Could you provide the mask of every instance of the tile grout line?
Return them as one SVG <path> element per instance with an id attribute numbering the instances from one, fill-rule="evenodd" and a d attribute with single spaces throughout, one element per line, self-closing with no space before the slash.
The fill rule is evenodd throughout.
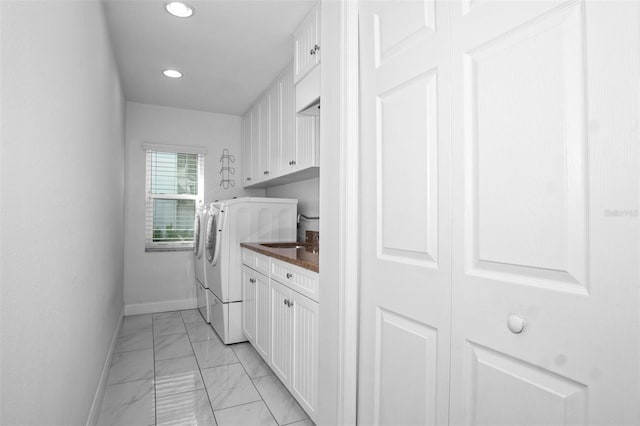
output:
<path id="1" fill-rule="evenodd" d="M 202 370 L 200 366 L 200 363 L 194 349 L 193 344 L 194 342 L 191 341 L 191 337 L 187 331 L 187 336 L 191 347 L 196 364 L 198 368 L 198 372 L 202 381 L 204 390 L 208 401 L 215 424 L 217 425 L 218 423 L 211 401 L 207 387 L 206 383 L 202 374 Z M 181 313 L 180 315 L 186 330 L 187 326 Z M 206 322 L 205 320 L 205 325 L 209 325 Z"/>
<path id="2" fill-rule="evenodd" d="M 156 364 L 155 351 L 155 334 L 154 329 L 155 325 L 155 321 L 151 313 L 152 325 L 152 339 L 153 361 L 153 378 L 154 400 L 154 405 L 153 409 L 154 413 L 154 425 L 157 426 L 157 391 L 156 386 L 157 384 L 155 362 Z"/>
<path id="3" fill-rule="evenodd" d="M 249 378 L 251 383 L 258 394 L 260 396 L 261 400 L 271 415 L 273 419 L 277 425 L 281 425 L 280 424 L 277 420 L 273 412 L 265 400 L 262 394 L 257 387 L 254 381 L 254 378 L 250 376 L 247 370 L 242 362 L 240 362 L 241 365 L 245 372 Z M 234 348 L 232 348 L 233 351 L 237 358 L 239 359 Z M 246 342 L 250 345 L 252 343 L 248 342 Z M 267 376 L 263 376 L 261 377 L 265 377 Z"/>

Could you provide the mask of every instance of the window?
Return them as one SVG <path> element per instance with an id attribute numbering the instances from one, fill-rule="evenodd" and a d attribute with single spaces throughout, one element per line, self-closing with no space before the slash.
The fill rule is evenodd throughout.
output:
<path id="1" fill-rule="evenodd" d="M 146 154 L 146 211 L 145 226 L 146 240 L 145 249 L 149 251 L 192 249 L 194 241 L 194 220 L 196 205 L 203 200 L 204 172 L 204 154 L 188 150 L 183 147 L 161 146 L 145 144 Z"/>

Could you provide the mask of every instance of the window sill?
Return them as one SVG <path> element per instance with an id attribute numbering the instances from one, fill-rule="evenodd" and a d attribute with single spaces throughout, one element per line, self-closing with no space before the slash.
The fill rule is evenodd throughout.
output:
<path id="1" fill-rule="evenodd" d="M 145 251 L 146 253 L 153 252 L 170 252 L 189 251 L 193 251 L 194 247 L 193 246 L 189 247 L 188 246 L 186 247 L 145 247 Z"/>

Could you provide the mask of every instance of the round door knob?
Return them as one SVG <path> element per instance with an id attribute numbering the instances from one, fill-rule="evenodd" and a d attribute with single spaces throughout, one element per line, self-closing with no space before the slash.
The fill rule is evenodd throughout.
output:
<path id="1" fill-rule="evenodd" d="M 515 334 L 519 334 L 523 332 L 525 325 L 525 320 L 520 316 L 516 314 L 509 314 L 507 321 L 507 325 L 510 331 Z"/>

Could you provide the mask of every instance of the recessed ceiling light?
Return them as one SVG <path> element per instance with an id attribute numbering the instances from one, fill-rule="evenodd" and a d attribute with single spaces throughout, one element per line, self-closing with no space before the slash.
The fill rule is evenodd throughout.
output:
<path id="1" fill-rule="evenodd" d="M 182 73 L 179 71 L 172 69 L 167 69 L 163 71 L 163 73 L 166 77 L 175 78 L 180 78 L 182 77 Z"/>
<path id="2" fill-rule="evenodd" d="M 176 1 L 170 2 L 165 5 L 166 10 L 171 14 L 177 17 L 185 18 L 193 15 L 194 9 L 185 3 Z"/>

